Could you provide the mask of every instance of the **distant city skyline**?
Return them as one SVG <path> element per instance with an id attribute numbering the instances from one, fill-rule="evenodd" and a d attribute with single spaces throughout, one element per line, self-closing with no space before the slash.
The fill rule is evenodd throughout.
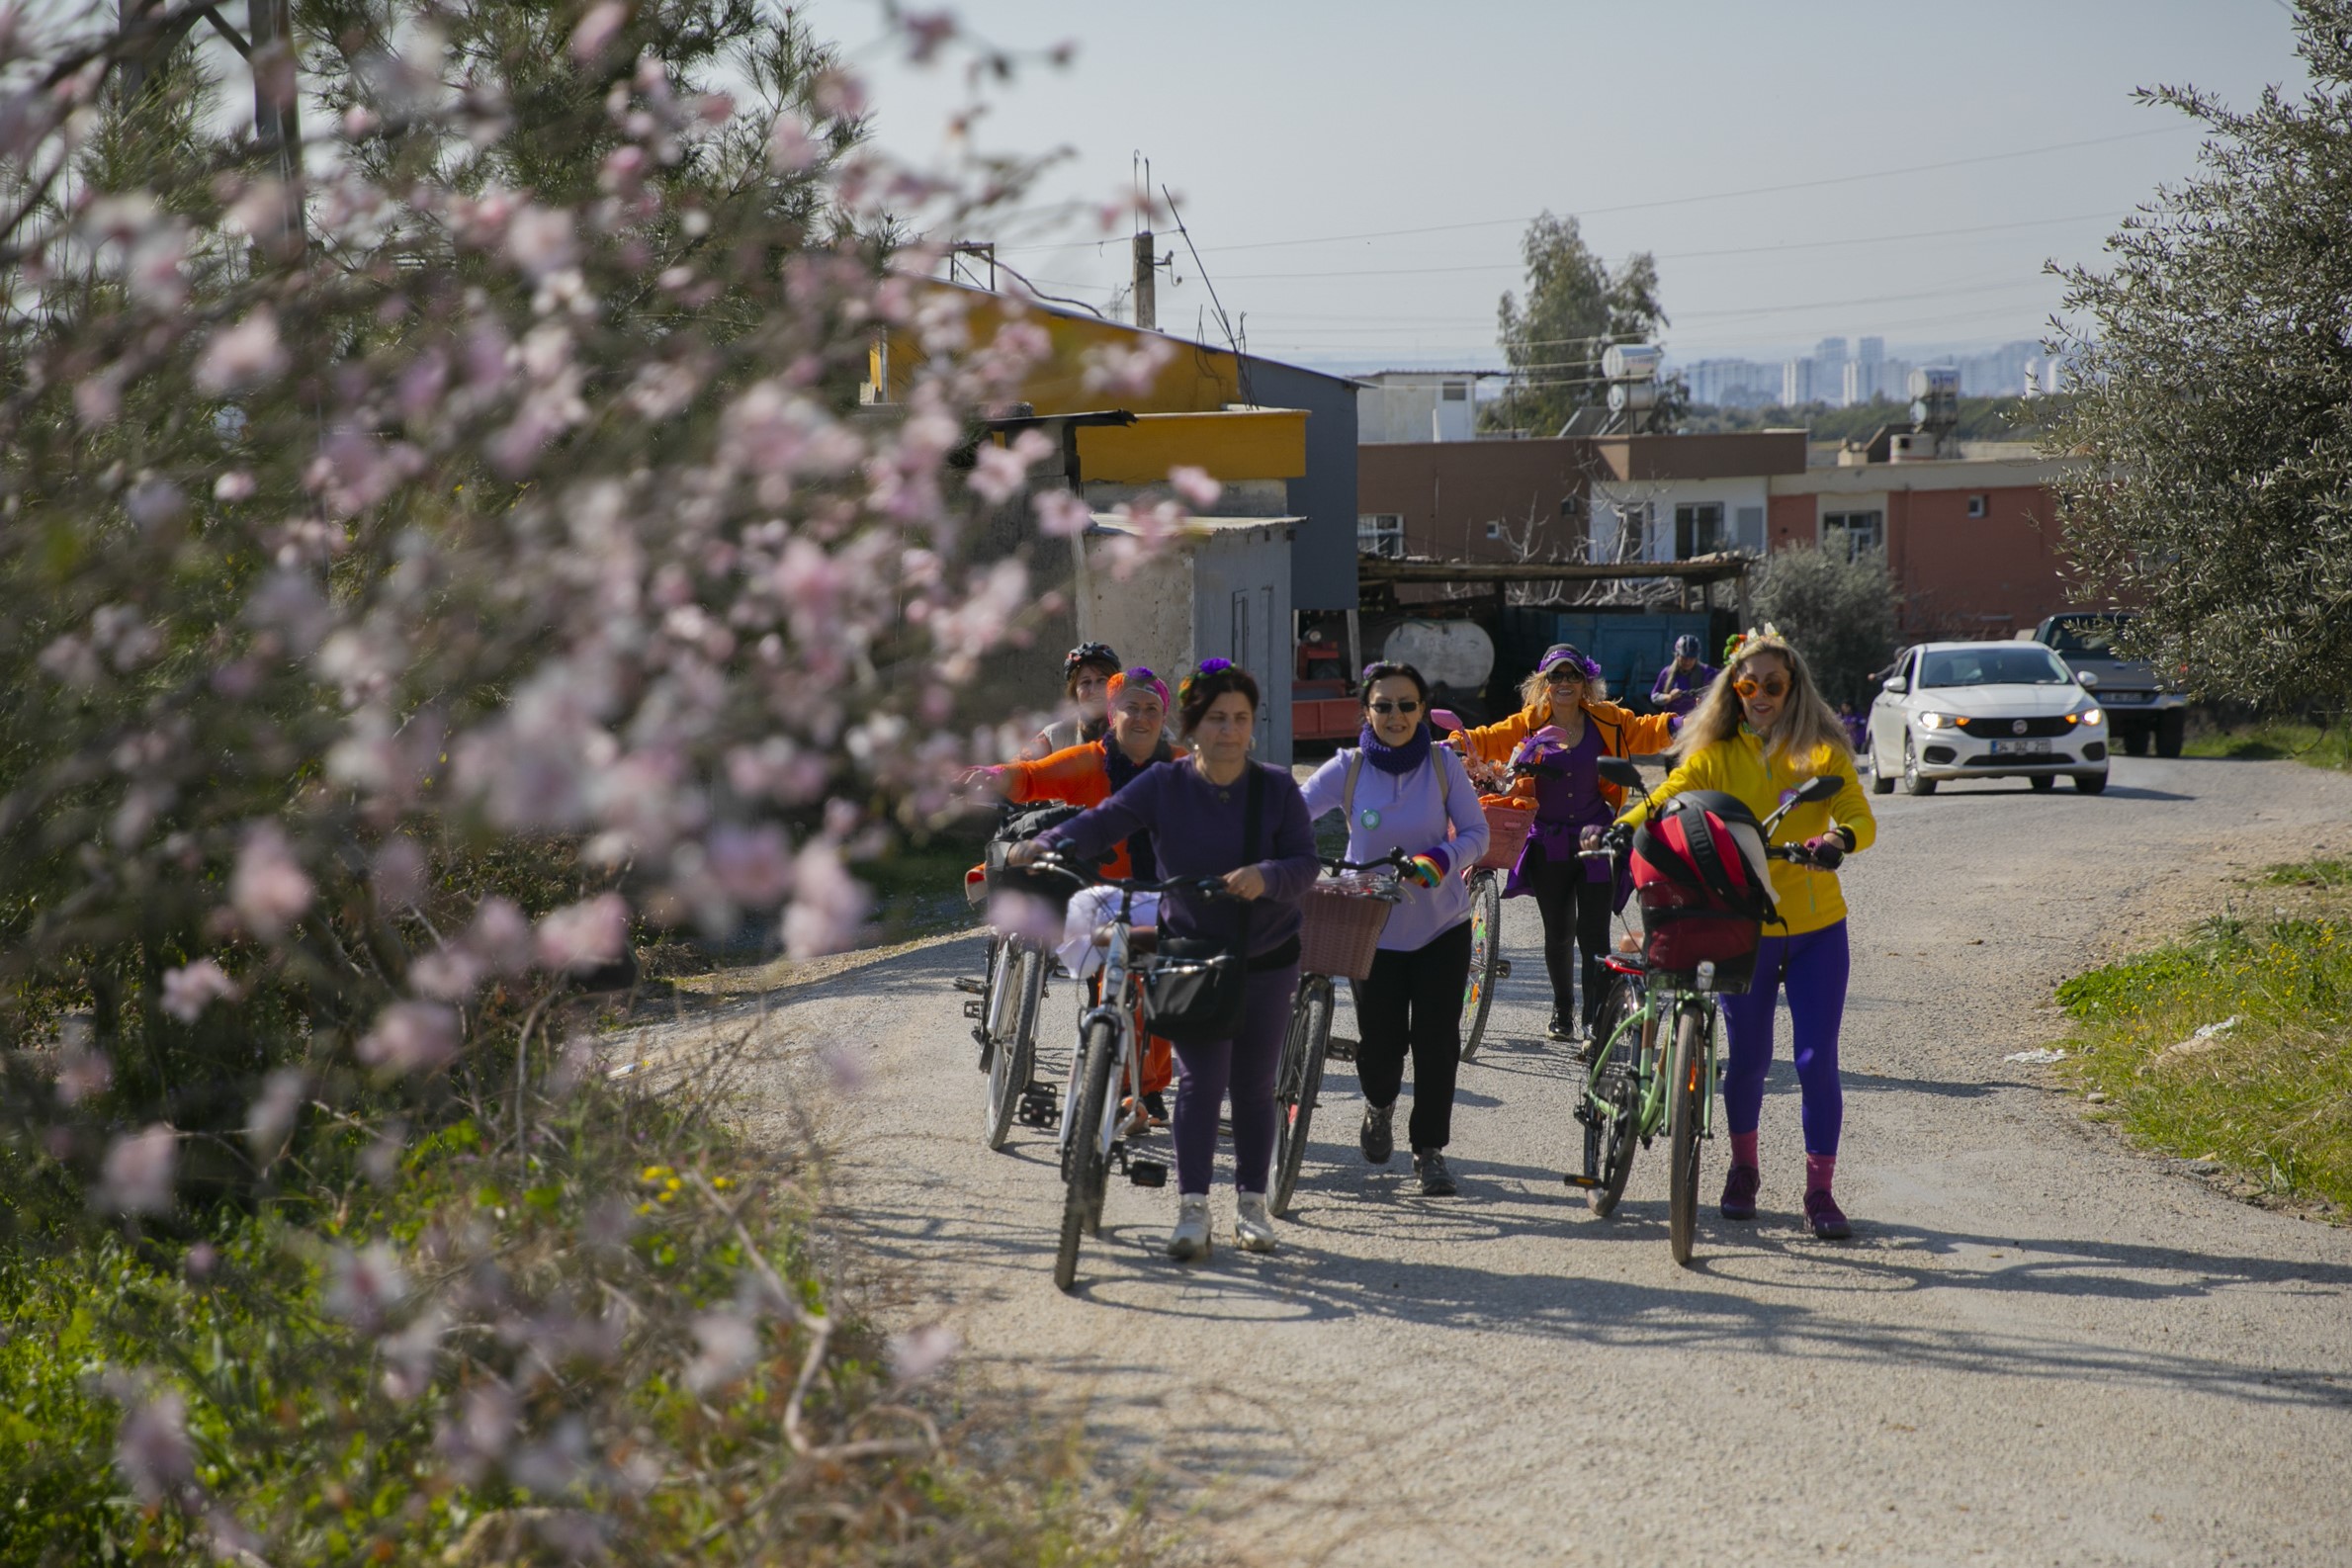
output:
<path id="1" fill-rule="evenodd" d="M 870 76 L 880 144 L 925 167 L 970 151 L 1070 155 L 1044 173 L 1022 210 L 973 233 L 1043 290 L 1112 311 L 1129 274 L 1127 223 L 1094 217 L 1133 188 L 1138 154 L 1180 201 L 1190 245 L 1162 218 L 1159 324 L 1220 341 L 1202 272 L 1256 352 L 1330 369 L 1498 365 L 1496 298 L 1521 286 L 1520 235 L 1538 211 L 1575 216 L 1601 255 L 1655 254 L 1669 326 L 1660 337 L 1676 361 L 1801 358 L 1829 334 L 1967 352 L 2042 336 L 2063 291 L 2044 263 L 2095 263 L 2123 216 L 2195 168 L 2196 129 L 2173 112 L 2134 105 L 2134 87 L 2187 82 L 2245 107 L 2269 84 L 2304 87 L 2289 15 L 2273 0 L 1979 0 L 1966 15 L 1832 0 L 1789 11 L 1712 0 L 1666 8 L 1577 8 L 1511 0 L 1444 15 L 1392 0 L 1274 7 L 1203 0 L 1176 12 L 997 0 L 967 16 L 992 44 L 1034 52 L 1068 40 L 1079 49 L 1068 71 L 1030 70 L 956 141 L 940 131 L 970 100 L 961 70 L 921 70 L 876 48 L 866 6 L 820 0 L 808 13 Z"/>

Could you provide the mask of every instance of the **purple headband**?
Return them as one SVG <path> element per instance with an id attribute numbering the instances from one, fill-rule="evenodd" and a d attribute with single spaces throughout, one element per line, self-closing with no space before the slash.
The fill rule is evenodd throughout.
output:
<path id="1" fill-rule="evenodd" d="M 1147 687 L 1156 693 L 1165 708 L 1170 701 L 1168 687 L 1150 668 L 1136 666 L 1110 676 L 1106 684 L 1106 701 L 1115 702 L 1125 686 L 1133 684 Z"/>
<path id="2" fill-rule="evenodd" d="M 1201 661 L 1194 674 L 1204 676 L 1223 669 L 1234 667 L 1232 660 L 1219 656 L 1213 656 Z"/>
<path id="3" fill-rule="evenodd" d="M 1537 667 L 1539 673 L 1548 675 L 1553 669 L 1566 665 L 1573 665 L 1588 682 L 1601 679 L 1603 672 L 1601 666 L 1595 661 L 1585 657 L 1572 648 L 1560 648 L 1548 652 L 1543 655 Z"/>

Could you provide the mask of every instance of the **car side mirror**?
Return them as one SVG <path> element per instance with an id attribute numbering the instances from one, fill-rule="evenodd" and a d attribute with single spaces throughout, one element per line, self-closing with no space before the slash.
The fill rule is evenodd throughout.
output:
<path id="1" fill-rule="evenodd" d="M 1882 684 L 1882 692 L 1890 694 L 1900 695 L 1907 691 L 1908 685 L 1907 678 L 1901 675 L 1895 675 L 1887 678 Z"/>
<path id="2" fill-rule="evenodd" d="M 2087 689 L 2096 688 L 2099 683 L 2099 677 L 2095 671 L 2080 671 L 2075 673 L 2075 678 L 2078 684 Z"/>
<path id="3" fill-rule="evenodd" d="M 1625 758 L 1606 755 L 1598 760 L 1597 767 L 1600 777 L 1606 781 L 1624 789 L 1639 789 L 1644 786 L 1639 768 Z"/>
<path id="4" fill-rule="evenodd" d="M 1815 803 L 1827 800 L 1838 794 L 1844 785 L 1843 778 L 1833 775 L 1816 775 L 1803 783 L 1796 792 L 1796 797 L 1800 802 Z"/>

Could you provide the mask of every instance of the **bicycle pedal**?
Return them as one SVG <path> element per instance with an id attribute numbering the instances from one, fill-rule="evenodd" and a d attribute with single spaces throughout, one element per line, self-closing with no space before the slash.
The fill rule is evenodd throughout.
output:
<path id="1" fill-rule="evenodd" d="M 986 995 L 986 982 L 980 979 L 968 977 L 957 977 L 952 983 L 955 989 L 966 994 L 978 997 Z"/>
<path id="2" fill-rule="evenodd" d="M 1329 1038 L 1326 1047 L 1327 1060 L 1345 1062 L 1352 1062 L 1356 1060 L 1358 1042 L 1353 1039 L 1334 1035 Z"/>
<path id="3" fill-rule="evenodd" d="M 1051 1130 L 1059 1125 L 1058 1085 L 1033 1085 L 1023 1090 L 1016 1108 L 1016 1120 L 1023 1125 L 1038 1129 Z"/>
<path id="4" fill-rule="evenodd" d="M 1130 1158 L 1127 1163 L 1127 1176 L 1131 1183 L 1136 1186 L 1157 1188 L 1165 1186 L 1170 1169 L 1165 1163 L 1153 1160 Z"/>
<path id="5" fill-rule="evenodd" d="M 1594 1189 L 1605 1185 L 1603 1178 L 1572 1174 L 1563 1174 L 1561 1179 L 1568 1186 L 1583 1189 Z"/>
<path id="6" fill-rule="evenodd" d="M 1511 961 L 1507 959 L 1499 959 L 1495 966 L 1496 979 L 1506 979 L 1511 977 L 1513 971 Z"/>
<path id="7" fill-rule="evenodd" d="M 980 1001 L 972 1001 L 962 1003 L 962 1015 L 968 1019 L 979 1020 L 983 1014 L 984 1003 Z"/>

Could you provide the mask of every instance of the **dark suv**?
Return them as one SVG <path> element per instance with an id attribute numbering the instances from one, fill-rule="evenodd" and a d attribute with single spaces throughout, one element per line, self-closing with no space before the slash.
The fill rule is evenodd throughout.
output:
<path id="1" fill-rule="evenodd" d="M 2146 662 L 2122 660 L 2114 648 L 2122 628 L 2133 617 L 2127 612 L 2068 612 L 2044 619 L 2031 637 L 2050 649 L 2079 676 L 2094 677 L 2093 690 L 2106 713 L 2115 745 L 2132 755 L 2145 755 L 2152 743 L 2156 756 L 2177 757 L 2183 746 L 2188 697 Z"/>

